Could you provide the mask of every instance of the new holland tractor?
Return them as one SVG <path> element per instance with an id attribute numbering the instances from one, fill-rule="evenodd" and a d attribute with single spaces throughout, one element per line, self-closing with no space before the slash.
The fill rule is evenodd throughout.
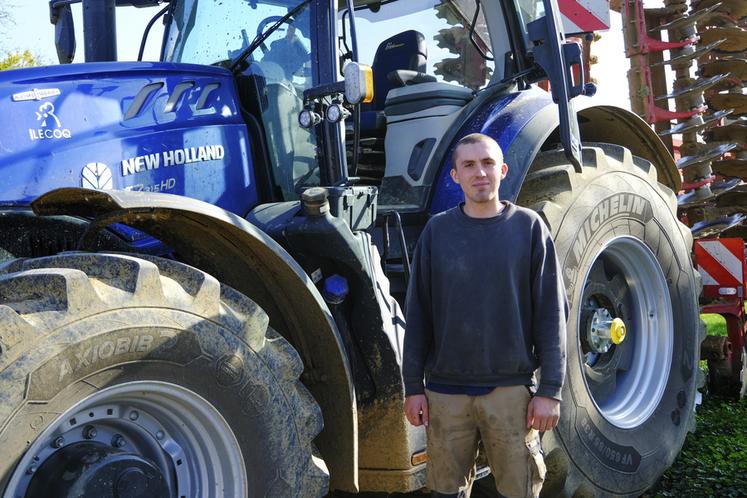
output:
<path id="1" fill-rule="evenodd" d="M 580 46 L 564 37 L 603 29 L 607 2 L 559 2 L 552 0 L 170 0 L 158 14 L 165 26 L 160 62 L 116 62 L 115 9 L 162 4 L 159 0 L 82 0 L 87 64 L 67 64 L 0 72 L 0 493 L 5 497 L 316 497 L 331 492 L 409 492 L 423 489 L 427 457 L 425 433 L 404 420 L 401 369 L 405 297 L 412 251 L 428 218 L 461 202 L 461 191 L 449 177 L 453 144 L 465 134 L 482 131 L 499 141 L 510 169 L 499 196 L 539 212 L 554 236 L 570 302 L 568 368 L 559 428 L 542 436 L 548 468 L 544 496 L 639 496 L 671 465 L 693 423 L 700 341 L 697 296 L 700 287 L 690 260 L 691 232 L 675 217 L 681 178 L 672 158 L 654 132 L 637 116 L 616 107 L 595 105 L 582 75 Z M 50 8 L 61 63 L 72 61 L 76 44 L 70 0 L 52 0 Z M 535 87 L 549 79 L 551 93 Z"/>

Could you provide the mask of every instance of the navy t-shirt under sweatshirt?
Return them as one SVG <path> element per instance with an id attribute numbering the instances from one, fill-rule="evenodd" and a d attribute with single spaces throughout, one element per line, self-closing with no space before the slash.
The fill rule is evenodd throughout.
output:
<path id="1" fill-rule="evenodd" d="M 552 239 L 546 225 L 534 211 L 503 201 L 503 209 L 497 216 L 490 218 L 471 218 L 464 213 L 461 205 L 433 217 L 426 226 L 416 248 L 407 296 L 403 370 L 406 395 L 424 393 L 423 378 L 432 385 L 463 387 L 533 385 L 535 369 L 541 367 L 540 381 L 535 394 L 560 400 L 566 361 L 566 325 L 568 306 Z"/>

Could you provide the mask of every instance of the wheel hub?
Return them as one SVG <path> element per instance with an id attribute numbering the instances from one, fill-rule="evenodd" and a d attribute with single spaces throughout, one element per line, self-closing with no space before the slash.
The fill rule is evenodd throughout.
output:
<path id="1" fill-rule="evenodd" d="M 672 306 L 667 282 L 656 256 L 642 241 L 630 236 L 618 236 L 606 243 L 592 260 L 585 277 L 578 319 L 579 356 L 589 394 L 602 416 L 615 426 L 626 429 L 639 426 L 654 413 L 666 389 L 673 353 L 673 329 Z"/>
<path id="2" fill-rule="evenodd" d="M 49 496 L 50 489 L 59 490 L 55 497 L 128 498 L 172 496 L 245 496 L 247 492 L 247 479 L 242 456 L 233 432 L 213 406 L 195 393 L 177 385 L 154 381 L 137 381 L 106 388 L 86 398 L 63 413 L 38 436 L 18 463 L 2 497 L 7 498 L 32 498 Z"/>
<path id="3" fill-rule="evenodd" d="M 25 495 L 26 498 L 40 498 L 49 496 L 49 489 L 56 489 L 55 497 L 70 498 L 84 496 L 123 498 L 136 498 L 156 496 L 168 496 L 170 492 L 163 474 L 155 464 L 139 455 L 125 452 L 121 449 L 112 447 L 97 441 L 85 441 L 76 443 L 63 447 L 42 463 L 32 479 Z"/>
<path id="4" fill-rule="evenodd" d="M 609 311 L 605 308 L 597 308 L 592 314 L 588 322 L 587 329 L 587 341 L 593 352 L 599 354 L 607 353 L 613 345 L 619 345 L 625 339 L 626 333 L 626 326 L 621 318 L 613 318 Z"/>

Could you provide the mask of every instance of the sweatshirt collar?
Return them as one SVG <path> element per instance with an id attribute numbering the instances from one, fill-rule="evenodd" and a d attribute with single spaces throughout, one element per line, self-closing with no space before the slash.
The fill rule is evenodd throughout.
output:
<path id="1" fill-rule="evenodd" d="M 462 202 L 457 206 L 454 209 L 456 215 L 459 220 L 470 225 L 477 226 L 491 225 L 503 221 L 511 215 L 515 209 L 515 205 L 508 201 L 502 200 L 503 210 L 495 216 L 488 218 L 473 218 L 464 213 L 464 202 Z"/>

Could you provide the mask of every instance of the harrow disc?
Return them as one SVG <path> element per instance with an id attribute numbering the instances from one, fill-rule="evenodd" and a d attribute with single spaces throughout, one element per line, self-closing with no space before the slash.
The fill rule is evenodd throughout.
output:
<path id="1" fill-rule="evenodd" d="M 682 123 L 680 123 L 667 130 L 663 130 L 657 134 L 663 136 L 703 131 L 719 122 L 726 117 L 731 114 L 732 110 L 724 110 L 709 115 L 696 117 Z"/>
<path id="2" fill-rule="evenodd" d="M 703 0 L 692 2 L 693 10 L 696 14 L 700 11 L 717 5 L 716 11 L 724 14 L 734 19 L 740 19 L 747 16 L 747 3 L 743 0 Z"/>
<path id="3" fill-rule="evenodd" d="M 726 72 L 725 74 L 721 74 L 711 77 L 697 80 L 691 85 L 681 88 L 676 89 L 669 94 L 657 97 L 656 100 L 673 99 L 680 98 L 688 95 L 701 93 L 714 86 L 728 79 L 730 75 Z"/>
<path id="4" fill-rule="evenodd" d="M 730 77 L 743 81 L 747 81 L 747 60 L 738 58 L 724 58 L 715 61 L 704 63 L 699 66 L 698 74 L 704 77 L 710 77 L 722 74 L 729 74 Z"/>
<path id="5" fill-rule="evenodd" d="M 733 114 L 736 116 L 747 116 L 747 95 L 738 93 L 718 93 L 706 97 L 706 102 L 712 109 L 719 110 L 734 109 Z"/>
<path id="6" fill-rule="evenodd" d="M 676 161 L 677 167 L 681 169 L 687 168 L 695 165 L 701 163 L 715 159 L 732 150 L 737 148 L 737 144 L 721 144 L 714 147 L 704 147 L 696 154 L 690 156 L 686 156 Z"/>
<path id="7" fill-rule="evenodd" d="M 700 39 L 702 43 L 709 44 L 721 40 L 725 40 L 717 49 L 718 52 L 733 53 L 740 53 L 747 50 L 747 30 L 733 26 L 728 27 L 715 27 L 699 32 Z"/>
<path id="8" fill-rule="evenodd" d="M 744 221 L 747 216 L 740 213 L 729 216 L 723 216 L 709 220 L 705 220 L 694 224 L 691 228 L 691 232 L 694 238 L 698 239 L 701 238 L 714 237 L 729 229 L 739 225 Z"/>
<path id="9" fill-rule="evenodd" d="M 727 177 L 735 177 L 745 179 L 747 179 L 747 160 L 731 159 L 715 161 L 712 164 L 712 168 L 713 172 L 719 175 Z"/>

